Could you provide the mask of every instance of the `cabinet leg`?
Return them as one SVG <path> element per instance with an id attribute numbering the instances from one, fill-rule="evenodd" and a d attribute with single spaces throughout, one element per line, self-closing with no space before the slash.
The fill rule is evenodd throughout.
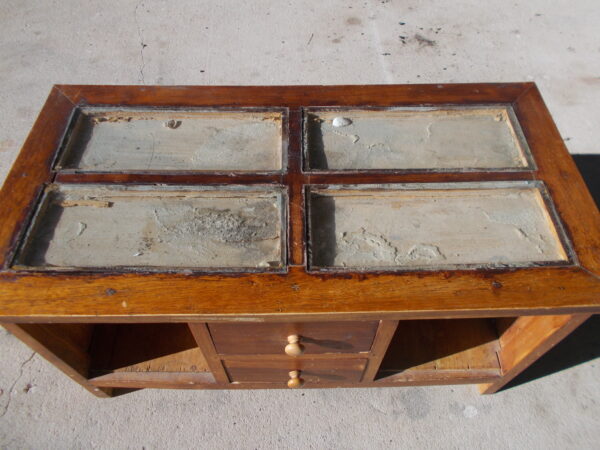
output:
<path id="1" fill-rule="evenodd" d="M 587 314 L 578 314 L 576 315 L 534 316 L 523 316 L 518 318 L 499 338 L 500 345 L 499 358 L 503 376 L 500 379 L 492 383 L 478 385 L 481 394 L 493 394 L 502 388 L 534 362 L 573 331 L 581 324 L 591 316 Z"/>
<path id="2" fill-rule="evenodd" d="M 87 390 L 98 397 L 111 397 L 113 394 L 111 389 L 95 387 L 88 382 L 87 375 L 90 361 L 88 351 L 89 339 L 91 335 L 92 325 L 78 324 L 2 324 L 8 331 Z"/>

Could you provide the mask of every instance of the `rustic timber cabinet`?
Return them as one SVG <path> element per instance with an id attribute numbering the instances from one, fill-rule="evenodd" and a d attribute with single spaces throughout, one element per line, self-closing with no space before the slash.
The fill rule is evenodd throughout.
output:
<path id="1" fill-rule="evenodd" d="M 112 396 L 127 388 L 255 388 L 364 387 L 475 383 L 483 393 L 494 393 L 595 312 L 600 312 L 600 216 L 534 83 L 501 84 L 229 87 L 77 86 L 55 85 L 0 193 L 0 322 L 12 333 L 96 396 Z"/>

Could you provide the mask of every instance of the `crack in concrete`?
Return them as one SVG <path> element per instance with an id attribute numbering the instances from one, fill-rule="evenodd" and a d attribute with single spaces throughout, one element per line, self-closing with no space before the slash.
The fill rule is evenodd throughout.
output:
<path id="1" fill-rule="evenodd" d="M 154 133 L 150 133 L 150 136 L 152 140 L 151 153 L 151 155 L 148 161 L 147 168 L 145 169 L 150 170 L 153 160 L 155 156 L 155 148 L 156 146 L 155 137 Z"/>
<path id="2" fill-rule="evenodd" d="M 134 18 L 141 46 L 140 53 L 141 62 L 139 70 L 140 76 L 140 82 L 145 85 L 144 68 L 145 68 L 144 49 L 148 46 L 144 42 L 142 31 L 139 24 L 137 12 L 138 8 L 144 3 L 140 2 L 136 5 L 134 12 Z"/>
<path id="3" fill-rule="evenodd" d="M 29 358 L 22 363 L 21 363 L 18 376 L 14 381 L 10 387 L 8 391 L 8 399 L 0 418 L 4 417 L 7 413 L 12 399 L 12 393 L 16 385 L 21 378 L 23 374 L 25 366 L 32 361 L 33 357 L 37 354 L 33 351 Z"/>
<path id="4" fill-rule="evenodd" d="M 376 23 L 375 8 L 372 1 L 369 1 L 367 6 L 373 18 L 369 23 L 376 48 L 377 50 L 379 62 L 387 83 L 393 83 L 394 78 L 390 70 L 389 70 L 387 62 L 385 58 L 384 53 L 389 53 L 384 51 L 382 41 L 380 33 L 380 29 Z"/>

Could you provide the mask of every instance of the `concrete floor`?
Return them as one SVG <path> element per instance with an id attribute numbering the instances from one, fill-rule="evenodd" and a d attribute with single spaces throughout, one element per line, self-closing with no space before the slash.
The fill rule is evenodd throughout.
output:
<path id="1" fill-rule="evenodd" d="M 0 7 L 0 179 L 5 176 L 53 83 L 130 84 L 305 84 L 455 82 L 536 80 L 572 153 L 599 153 L 597 121 L 600 117 L 600 10 L 596 0 L 524 1 L 428 1 L 336 1 L 318 2 L 264 1 L 113 1 L 59 1 L 3 0 Z M 519 382 L 544 376 L 493 396 L 479 397 L 472 386 L 396 389 L 221 392 L 144 390 L 110 400 L 96 400 L 7 333 L 0 333 L 0 447 L 5 448 L 524 448 L 598 448 L 600 437 L 599 322 L 596 318 L 526 373 Z M 600 171 L 587 169 L 597 178 Z M 585 166 L 591 159 L 578 160 Z"/>

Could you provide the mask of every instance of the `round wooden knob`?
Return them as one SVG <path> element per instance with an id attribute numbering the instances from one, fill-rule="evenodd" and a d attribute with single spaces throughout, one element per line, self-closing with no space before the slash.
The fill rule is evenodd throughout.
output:
<path id="1" fill-rule="evenodd" d="M 298 356 L 304 353 L 304 348 L 299 342 L 301 337 L 297 335 L 291 335 L 287 337 L 288 343 L 285 347 L 284 352 L 289 356 Z"/>
<path id="2" fill-rule="evenodd" d="M 290 378 L 287 383 L 288 388 L 297 388 L 301 387 L 304 383 L 304 382 L 305 381 L 300 378 L 300 372 L 296 370 L 294 371 L 290 371 L 289 374 Z"/>

